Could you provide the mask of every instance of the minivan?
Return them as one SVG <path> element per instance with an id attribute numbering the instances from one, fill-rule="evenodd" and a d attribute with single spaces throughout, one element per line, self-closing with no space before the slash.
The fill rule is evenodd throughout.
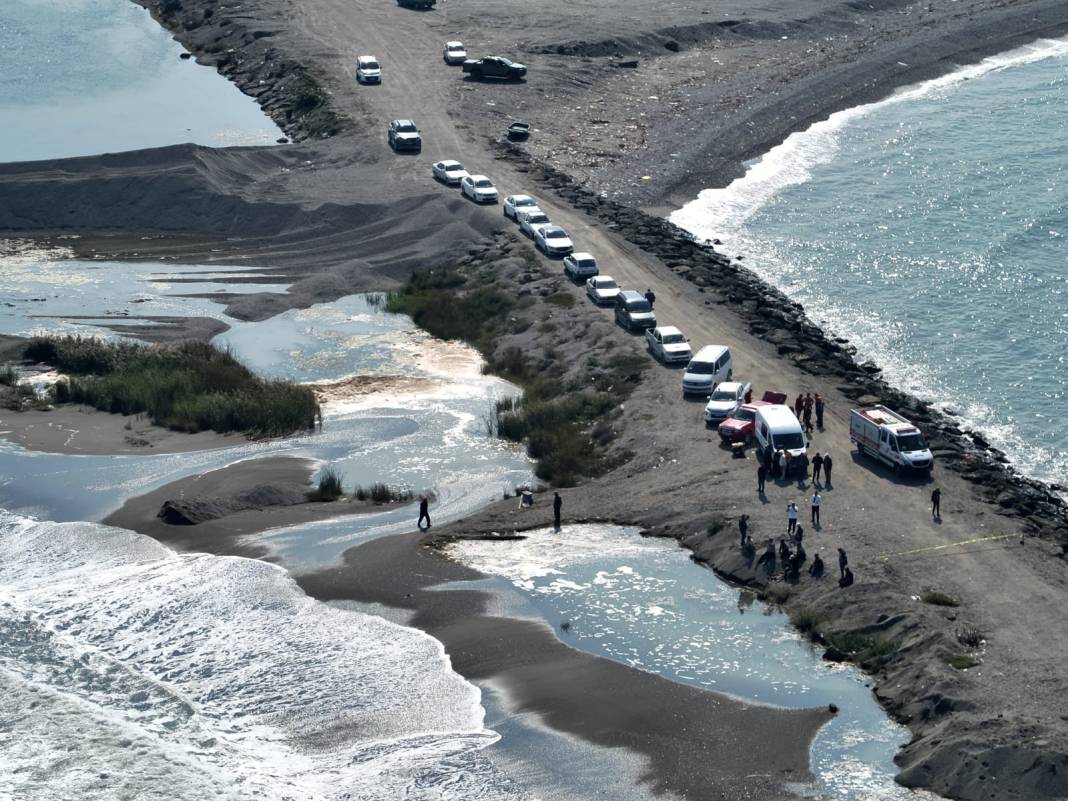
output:
<path id="1" fill-rule="evenodd" d="M 615 320 L 627 330 L 656 328 L 656 318 L 651 304 L 643 295 L 634 290 L 624 290 L 617 294 L 615 302 Z"/>
<path id="2" fill-rule="evenodd" d="M 686 367 L 682 380 L 683 395 L 711 395 L 716 385 L 723 381 L 730 380 L 733 374 L 731 352 L 727 346 L 711 345 L 702 348 L 695 354 Z"/>
<path id="3" fill-rule="evenodd" d="M 792 410 L 787 405 L 776 405 L 760 406 L 756 411 L 754 426 L 754 435 L 760 448 L 765 451 L 775 451 L 786 450 L 792 458 L 804 455 L 808 447 L 808 443 L 800 423 Z"/>

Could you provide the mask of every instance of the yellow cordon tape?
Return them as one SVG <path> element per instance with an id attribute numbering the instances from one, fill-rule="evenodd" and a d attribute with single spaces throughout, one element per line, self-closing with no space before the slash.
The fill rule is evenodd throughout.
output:
<path id="1" fill-rule="evenodd" d="M 958 542 L 934 546 L 930 546 L 918 548 L 882 555 L 878 558 L 884 559 L 888 559 L 892 557 L 946 549 L 971 544 L 1008 539 L 1017 536 L 1010 534 L 1004 534 L 975 538 Z"/>

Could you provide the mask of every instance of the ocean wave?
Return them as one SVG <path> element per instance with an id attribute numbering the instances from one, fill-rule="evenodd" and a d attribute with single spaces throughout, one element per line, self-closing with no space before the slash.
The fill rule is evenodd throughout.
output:
<path id="1" fill-rule="evenodd" d="M 332 799 L 511 799 L 515 790 L 479 752 L 499 738 L 484 726 L 480 691 L 453 672 L 440 643 L 428 636 L 377 617 L 319 604 L 303 594 L 284 570 L 256 560 L 178 553 L 135 533 L 88 523 L 48 524 L 0 511 L 0 720 L 0 784 L 18 796 L 51 799 Z"/>

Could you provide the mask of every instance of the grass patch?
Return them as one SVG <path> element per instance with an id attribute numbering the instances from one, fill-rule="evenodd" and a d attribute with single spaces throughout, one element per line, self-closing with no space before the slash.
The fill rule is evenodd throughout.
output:
<path id="1" fill-rule="evenodd" d="M 321 410 L 311 389 L 285 381 L 260 379 L 229 354 L 203 342 L 185 342 L 174 345 L 151 345 L 74 336 L 33 337 L 26 350 L 26 359 L 46 363 L 70 376 L 53 387 L 52 394 L 56 403 L 82 403 L 107 412 L 126 415 L 145 414 L 157 425 L 186 432 L 213 430 L 220 433 L 241 432 L 253 437 L 282 436 L 315 427 Z"/>
<path id="2" fill-rule="evenodd" d="M 358 486 L 354 489 L 353 497 L 360 501 L 370 500 L 375 503 L 406 502 L 413 499 L 414 495 L 411 489 L 391 487 L 381 482 L 376 482 L 368 487 Z"/>
<path id="3" fill-rule="evenodd" d="M 514 305 L 514 300 L 494 288 L 481 286 L 466 290 L 466 279 L 455 270 L 431 270 L 413 274 L 405 286 L 388 294 L 385 303 L 386 311 L 408 314 L 418 326 L 441 339 L 466 341 L 481 349 L 488 349 L 491 345 L 490 340 L 497 327 L 505 321 L 507 313 Z"/>
<path id="4" fill-rule="evenodd" d="M 18 382 L 18 374 L 12 365 L 5 365 L 0 371 L 0 385 L 11 387 L 17 386 Z"/>
<path id="5" fill-rule="evenodd" d="M 320 472 L 318 484 L 316 488 L 311 495 L 313 500 L 324 501 L 334 501 L 341 497 L 343 493 L 342 484 L 342 476 L 331 467 L 327 466 Z"/>
<path id="6" fill-rule="evenodd" d="M 947 607 L 959 607 L 959 601 L 944 593 L 932 590 L 928 590 L 922 596 L 922 601 L 928 604 Z"/>
<path id="7" fill-rule="evenodd" d="M 979 630 L 973 627 L 966 626 L 957 630 L 956 637 L 959 643 L 964 646 L 970 648 L 979 648 L 985 643 L 985 637 Z"/>
<path id="8" fill-rule="evenodd" d="M 972 656 L 967 654 L 959 654 L 948 657 L 946 660 L 947 664 L 958 670 L 966 670 L 977 666 L 981 664 L 979 660 Z"/>
<path id="9" fill-rule="evenodd" d="M 832 632 L 823 636 L 826 643 L 842 653 L 851 655 L 858 663 L 887 656 L 897 651 L 897 644 L 888 639 L 848 632 Z"/>
<path id="10" fill-rule="evenodd" d="M 784 584 L 776 583 L 768 585 L 758 596 L 761 601 L 778 605 L 786 603 L 792 594 L 792 589 Z"/>
<path id="11" fill-rule="evenodd" d="M 576 302 L 574 297 L 571 293 L 564 291 L 558 291 L 545 298 L 545 302 L 563 308 L 570 308 L 574 306 Z"/>
<path id="12" fill-rule="evenodd" d="M 803 633 L 808 634 L 814 634 L 818 629 L 823 620 L 821 615 L 816 611 L 806 607 L 799 607 L 790 611 L 789 617 L 790 623 L 797 629 Z"/>

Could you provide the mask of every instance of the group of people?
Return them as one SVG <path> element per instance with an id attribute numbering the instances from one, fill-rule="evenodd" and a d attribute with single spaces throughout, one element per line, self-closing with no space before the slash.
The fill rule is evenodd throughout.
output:
<path id="1" fill-rule="evenodd" d="M 815 426 L 822 430 L 825 407 L 825 399 L 819 394 L 806 393 L 797 395 L 794 405 L 794 411 L 797 418 L 801 421 L 806 433 L 810 434 L 813 430 L 812 417 L 815 412 Z"/>
<path id="2" fill-rule="evenodd" d="M 787 532 L 785 537 L 779 539 L 777 546 L 773 538 L 768 538 L 763 552 L 756 560 L 756 566 L 764 566 L 768 573 L 774 572 L 777 562 L 781 565 L 785 580 L 796 581 L 800 576 L 800 572 L 808 557 L 803 544 L 804 531 L 798 520 L 798 506 L 792 501 L 787 504 Z M 755 555 L 756 547 L 749 530 L 749 514 L 742 514 L 738 519 L 738 525 L 741 551 L 751 558 Z M 844 588 L 854 584 L 854 577 L 849 565 L 845 549 L 838 547 L 838 556 L 840 574 L 839 585 Z M 816 552 L 808 569 L 809 575 L 818 578 L 824 575 L 825 567 L 822 558 Z M 811 511 L 813 525 L 819 525 L 819 511 L 823 500 L 817 490 L 812 496 Z"/>
<path id="3" fill-rule="evenodd" d="M 786 449 L 781 449 L 777 452 L 769 448 L 764 453 L 758 464 L 757 478 L 758 482 L 757 493 L 764 493 L 767 478 L 787 478 L 795 474 L 801 483 L 808 477 L 809 460 L 807 454 L 792 456 Z M 829 453 L 823 454 L 817 452 L 811 461 L 813 483 L 831 487 L 831 474 L 833 467 L 833 459 Z"/>

